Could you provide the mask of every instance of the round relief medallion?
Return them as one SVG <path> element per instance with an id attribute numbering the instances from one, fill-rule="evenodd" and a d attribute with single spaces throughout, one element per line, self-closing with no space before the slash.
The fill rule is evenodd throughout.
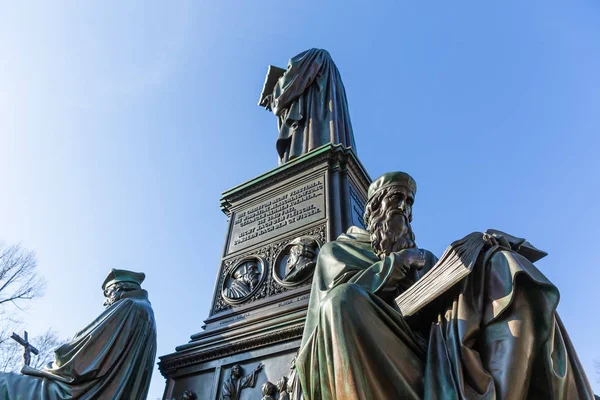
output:
<path id="1" fill-rule="evenodd" d="M 250 298 L 258 289 L 265 279 L 265 262 L 261 257 L 255 256 L 250 256 L 244 258 L 238 262 L 230 269 L 225 278 L 221 287 L 223 300 L 233 305 L 242 303 Z"/>
<path id="2" fill-rule="evenodd" d="M 273 269 L 273 278 L 281 285 L 285 287 L 295 287 L 306 283 L 311 279 L 314 272 L 317 257 L 320 247 L 319 243 L 313 236 L 302 236 L 294 239 L 284 247 L 281 250 L 276 257 Z"/>

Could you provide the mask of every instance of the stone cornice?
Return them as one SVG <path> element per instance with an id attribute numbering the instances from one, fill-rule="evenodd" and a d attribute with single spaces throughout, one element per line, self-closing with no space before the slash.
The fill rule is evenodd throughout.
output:
<path id="1" fill-rule="evenodd" d="M 345 147 L 339 144 L 335 145 L 330 143 L 325 145 L 289 162 L 282 165 L 254 179 L 244 183 L 224 192 L 220 202 L 222 210 L 228 217 L 231 213 L 232 202 L 257 192 L 266 187 L 282 181 L 301 172 L 323 163 L 328 162 L 330 166 L 338 164 L 345 164 L 350 159 L 354 160 L 352 168 L 355 173 L 368 186 L 370 179 L 368 175 L 356 157 L 353 150 Z"/>
<path id="2" fill-rule="evenodd" d="M 303 325 L 299 325 L 258 336 L 213 348 L 197 352 L 191 351 L 184 354 L 180 354 L 176 353 L 160 357 L 160 362 L 158 363 L 159 369 L 163 377 L 167 378 L 174 372 L 179 369 L 196 364 L 227 356 L 272 344 L 289 340 L 301 338 L 303 330 Z"/>

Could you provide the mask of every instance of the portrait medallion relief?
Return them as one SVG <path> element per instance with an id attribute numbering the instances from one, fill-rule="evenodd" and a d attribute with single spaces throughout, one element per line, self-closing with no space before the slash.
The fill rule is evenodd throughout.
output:
<path id="1" fill-rule="evenodd" d="M 265 277 L 265 262 L 261 257 L 255 256 L 250 256 L 243 259 L 233 266 L 224 279 L 222 286 L 222 296 L 225 301 L 233 305 L 242 303 L 252 296 L 263 282 Z"/>
<path id="2" fill-rule="evenodd" d="M 283 248 L 276 257 L 273 269 L 273 278 L 280 284 L 285 287 L 292 287 L 301 285 L 308 282 L 312 277 L 315 268 L 317 256 L 320 248 L 319 242 L 313 236 L 302 236 L 294 239 Z"/>

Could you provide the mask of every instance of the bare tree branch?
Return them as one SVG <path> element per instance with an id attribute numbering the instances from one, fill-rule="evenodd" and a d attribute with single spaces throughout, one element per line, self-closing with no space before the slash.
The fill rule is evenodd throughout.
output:
<path id="1" fill-rule="evenodd" d="M 19 331 L 19 317 L 18 312 L 23 310 L 29 300 L 37 298 L 43 295 L 45 284 L 44 280 L 37 274 L 37 262 L 34 252 L 23 248 L 19 245 L 7 245 L 0 241 L 0 371 L 17 371 L 21 368 L 22 358 L 22 349 L 20 345 L 10 338 L 11 333 Z M 44 334 L 32 339 L 32 344 L 40 349 L 40 356 L 32 358 L 33 366 L 41 365 L 49 361 L 47 357 L 52 356 L 52 349 L 47 348 L 61 343 L 54 332 L 48 331 Z M 43 348 L 46 353 L 41 353 Z"/>
<path id="2" fill-rule="evenodd" d="M 36 298 L 42 296 L 45 285 L 44 280 L 36 273 L 37 263 L 34 252 L 24 249 L 19 245 L 8 246 L 0 241 L 0 308 L 6 303 L 11 303 L 17 307 L 21 306 L 22 301 Z"/>

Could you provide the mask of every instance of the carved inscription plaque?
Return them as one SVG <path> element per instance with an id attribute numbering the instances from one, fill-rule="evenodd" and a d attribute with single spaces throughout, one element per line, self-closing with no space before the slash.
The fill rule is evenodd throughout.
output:
<path id="1" fill-rule="evenodd" d="M 228 247 L 228 254 L 285 233 L 325 217 L 325 199 L 324 178 L 320 177 L 305 183 L 265 201 L 234 214 L 233 225 Z"/>
<path id="2" fill-rule="evenodd" d="M 364 210 L 365 206 L 364 203 L 352 189 L 351 190 L 352 224 L 361 228 L 366 229 L 363 218 Z"/>

